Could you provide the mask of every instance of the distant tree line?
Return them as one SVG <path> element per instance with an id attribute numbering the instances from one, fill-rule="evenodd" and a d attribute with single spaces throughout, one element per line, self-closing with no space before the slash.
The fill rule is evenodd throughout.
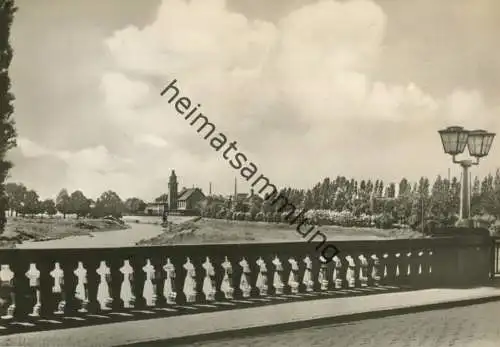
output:
<path id="1" fill-rule="evenodd" d="M 53 216 L 58 212 L 62 214 L 65 219 L 67 215 L 76 215 L 77 218 L 84 217 L 98 218 L 110 215 L 116 217 L 121 217 L 125 214 L 139 214 L 144 211 L 146 205 L 143 200 L 136 198 L 130 198 L 124 201 L 120 197 L 116 192 L 110 190 L 103 193 L 96 200 L 86 197 L 82 191 L 76 190 L 70 194 L 66 189 L 62 189 L 55 199 L 49 199 L 41 200 L 38 194 L 35 190 L 29 189 L 24 185 L 19 183 L 6 183 L 7 209 L 11 215 L 32 216 L 42 214 Z"/>
<path id="2" fill-rule="evenodd" d="M 437 176 L 432 183 L 425 177 L 421 177 L 416 183 L 403 178 L 397 183 L 384 184 L 383 180 L 357 180 L 339 176 L 334 179 L 326 178 L 307 190 L 287 188 L 280 191 L 281 195 L 300 210 L 305 209 L 309 212 L 305 215 L 317 224 L 328 225 L 390 228 L 408 226 L 419 230 L 426 222 L 446 226 L 452 225 L 457 221 L 459 212 L 461 188 L 460 180 L 456 177 L 449 179 Z M 116 192 L 108 191 L 101 194 L 95 201 L 87 197 L 79 190 L 70 193 L 65 189 L 61 190 L 55 200 L 51 199 L 40 200 L 38 193 L 18 183 L 7 183 L 6 187 L 7 205 L 11 215 L 29 215 L 45 214 L 52 216 L 58 212 L 65 216 L 71 213 L 79 217 L 101 217 L 109 215 L 120 217 L 125 214 L 142 215 L 147 205 L 142 199 L 135 197 L 129 198 L 123 201 Z M 257 193 L 244 199 L 236 199 L 215 195 L 209 196 L 197 206 L 202 216 L 223 219 L 273 222 L 284 222 L 290 211 L 280 210 L 281 204 L 272 204 L 270 200 L 264 200 Z M 500 169 L 493 175 L 489 175 L 481 179 L 476 176 L 471 185 L 471 215 L 490 223 L 500 220 Z M 162 193 L 154 202 L 167 202 L 167 195 Z"/>
<path id="3" fill-rule="evenodd" d="M 281 190 L 280 194 L 286 197 L 290 203 L 299 208 L 308 210 L 307 216 L 317 223 L 344 226 L 357 226 L 389 228 L 397 226 L 409 226 L 415 229 L 420 228 L 427 222 L 445 226 L 453 225 L 457 221 L 460 205 L 461 184 L 457 176 L 450 179 L 437 176 L 432 184 L 427 177 L 421 177 L 418 182 L 411 182 L 404 177 L 397 183 L 384 184 L 383 180 L 357 180 L 339 176 L 334 179 L 327 178 L 306 190 L 288 188 Z M 265 201 L 256 194 L 247 199 L 234 201 L 220 196 L 210 196 L 200 207 L 203 215 L 207 217 L 240 220 L 249 220 L 275 222 L 283 222 L 290 211 L 280 211 L 281 204 L 272 205 L 270 201 Z M 488 175 L 481 180 L 477 177 L 473 180 L 471 190 L 471 215 L 492 222 L 500 219 L 500 169 L 494 175 Z"/>

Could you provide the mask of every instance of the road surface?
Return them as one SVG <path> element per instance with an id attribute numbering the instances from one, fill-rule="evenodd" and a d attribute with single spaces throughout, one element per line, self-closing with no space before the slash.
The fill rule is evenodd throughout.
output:
<path id="1" fill-rule="evenodd" d="M 489 303 L 445 310 L 439 310 L 356 322 L 303 329 L 259 336 L 194 343 L 184 346 L 202 347 L 337 347 L 460 347 L 500 347 L 500 302 Z"/>

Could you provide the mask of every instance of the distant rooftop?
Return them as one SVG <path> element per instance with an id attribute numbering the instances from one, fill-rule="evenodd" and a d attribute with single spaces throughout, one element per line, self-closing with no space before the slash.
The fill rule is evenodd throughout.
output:
<path id="1" fill-rule="evenodd" d="M 198 191 L 203 194 L 203 193 L 200 188 L 186 188 L 188 189 L 184 189 L 179 193 L 178 200 L 179 201 L 184 201 L 188 199 L 189 199 L 189 197 L 197 191 Z"/>

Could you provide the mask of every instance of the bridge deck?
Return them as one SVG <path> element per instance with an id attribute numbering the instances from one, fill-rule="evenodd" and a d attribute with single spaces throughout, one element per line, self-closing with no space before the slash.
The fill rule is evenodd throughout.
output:
<path id="1" fill-rule="evenodd" d="M 432 306 L 462 304 L 466 301 L 495 300 L 500 299 L 500 288 L 490 287 L 480 287 L 468 289 L 430 289 L 414 291 L 404 291 L 365 295 L 361 298 L 356 296 L 342 297 L 333 297 L 326 295 L 322 300 L 315 297 L 309 300 L 290 301 L 274 305 L 280 299 L 274 298 L 262 305 L 249 303 L 247 308 L 241 307 L 237 310 L 215 310 L 209 307 L 179 308 L 197 313 L 158 318 L 146 319 L 64 329 L 19 333 L 0 337 L 0 346 L 75 346 L 116 346 L 170 340 L 169 345 L 175 341 L 182 342 L 219 337 L 228 332 L 250 332 L 254 329 L 274 327 L 290 327 L 313 324 L 311 322 L 357 319 L 383 312 L 398 310 L 416 310 Z M 115 319 L 102 314 L 102 318 L 94 318 L 109 321 Z M 146 311 L 138 314 L 148 315 Z M 212 312 L 203 311 L 212 309 Z M 48 324 L 58 324 L 53 322 Z"/>

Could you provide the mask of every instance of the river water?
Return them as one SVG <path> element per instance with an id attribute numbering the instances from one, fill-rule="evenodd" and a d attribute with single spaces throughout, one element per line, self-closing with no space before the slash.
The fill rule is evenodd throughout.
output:
<path id="1" fill-rule="evenodd" d="M 156 236 L 162 233 L 162 229 L 160 225 L 137 223 L 129 223 L 131 228 L 122 230 L 99 232 L 93 232 L 91 236 L 73 236 L 61 239 L 35 242 L 31 241 L 16 245 L 16 248 L 25 249 L 59 248 L 92 248 L 115 247 L 120 247 L 135 246 L 136 242 L 142 239 L 148 239 Z"/>

